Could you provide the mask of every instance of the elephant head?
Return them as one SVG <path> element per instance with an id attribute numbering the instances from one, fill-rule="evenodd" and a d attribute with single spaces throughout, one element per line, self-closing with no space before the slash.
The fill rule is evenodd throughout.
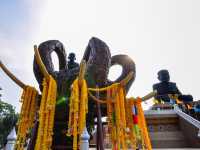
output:
<path id="1" fill-rule="evenodd" d="M 93 84 L 89 84 L 89 86 L 96 86 L 102 87 L 110 85 L 116 82 L 120 82 L 122 80 L 131 72 L 133 72 L 133 75 L 126 85 L 125 87 L 127 93 L 129 89 L 135 78 L 135 64 L 131 58 L 129 56 L 125 55 L 116 55 L 111 57 L 111 54 L 109 48 L 106 43 L 101 40 L 97 38 L 94 37 L 89 40 L 88 46 L 86 48 L 83 58 L 86 62 L 87 63 L 86 72 L 90 77 L 90 80 L 94 81 L 93 82 Z M 73 78 L 77 76 L 79 71 L 79 68 L 70 69 L 70 71 L 67 67 L 66 54 L 63 44 L 60 41 L 56 40 L 49 40 L 51 41 L 47 41 L 40 44 L 38 49 L 42 60 L 49 74 L 50 74 L 56 79 L 58 86 L 58 90 L 63 88 L 62 87 L 62 82 L 64 82 L 68 79 Z M 117 64 L 122 66 L 122 73 L 115 81 L 111 81 L 108 79 L 108 75 L 110 67 Z M 40 86 L 40 89 L 42 89 L 42 83 L 43 75 L 40 70 L 38 65 L 34 57 L 34 63 L 33 68 L 35 76 Z M 54 68 L 52 61 L 51 54 L 54 50 L 55 51 L 58 57 L 59 61 L 59 71 L 55 71 Z"/>
<path id="2" fill-rule="evenodd" d="M 110 85 L 114 83 L 122 81 L 130 72 L 133 72 L 133 75 L 126 85 L 125 88 L 128 93 L 128 91 L 135 78 L 135 64 L 131 58 L 129 56 L 125 55 L 116 55 L 111 57 L 111 54 L 109 48 L 106 44 L 106 43 L 97 38 L 93 37 L 94 38 L 91 38 L 87 47 L 84 54 L 83 59 L 86 60 L 87 64 L 87 70 L 86 72 L 90 74 L 95 83 L 95 85 L 99 85 L 97 86 L 102 87 Z M 110 70 L 111 66 L 116 65 L 116 64 L 122 66 L 122 74 L 114 81 L 110 81 L 108 78 L 109 68 Z"/>

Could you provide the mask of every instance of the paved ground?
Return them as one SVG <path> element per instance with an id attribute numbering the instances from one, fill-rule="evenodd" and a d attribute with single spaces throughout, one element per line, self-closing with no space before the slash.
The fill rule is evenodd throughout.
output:
<path id="1" fill-rule="evenodd" d="M 194 149 L 195 150 L 199 150 L 199 148 L 155 148 L 155 150 L 190 150 Z"/>
<path id="2" fill-rule="evenodd" d="M 193 148 L 179 148 L 181 149 L 175 148 L 167 148 L 165 149 L 152 149 L 155 150 L 200 150 L 200 148 L 195 148 L 197 149 Z M 88 150 L 96 150 L 96 148 L 91 148 Z M 107 150 L 112 150 L 110 149 L 104 149 Z M 4 150 L 2 149 L 0 149 L 0 150 Z M 130 150 L 131 150 L 131 149 L 130 148 Z"/>

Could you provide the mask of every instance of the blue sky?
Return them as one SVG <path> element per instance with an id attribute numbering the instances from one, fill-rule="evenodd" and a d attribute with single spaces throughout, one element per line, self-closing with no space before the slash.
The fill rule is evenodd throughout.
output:
<path id="1" fill-rule="evenodd" d="M 34 7 L 38 6 L 37 10 L 39 10 L 39 5 L 39 1 L 35 1 L 36 3 L 34 4 L 30 1 L 26 1 L 20 0 L 22 1 L 12 0 L 2 0 L 0 3 L 0 41 L 1 45 L 0 58 L 3 62 L 19 79 L 28 84 L 37 84 L 34 81 L 34 77 L 32 74 L 32 58 L 33 52 L 31 48 L 33 47 L 34 32 L 37 28 L 37 26 L 34 26 L 38 12 L 34 13 Z M 18 112 L 20 106 L 19 102 L 21 91 L 21 89 L 17 86 L 0 70 L 0 86 L 4 89 L 1 92 L 3 96 L 2 99 L 14 105 Z"/>
<path id="2" fill-rule="evenodd" d="M 0 58 L 9 69 L 20 79 L 25 83 L 39 88 L 33 74 L 32 68 L 33 56 L 33 45 L 51 39 L 59 39 L 65 46 L 67 53 L 72 51 L 76 53 L 78 62 L 82 57 L 86 46 L 89 40 L 93 36 L 98 37 L 106 42 L 110 48 L 112 55 L 119 54 L 127 54 L 136 62 L 137 77 L 128 95 L 137 96 L 143 96 L 152 90 L 152 84 L 157 82 L 157 71 L 164 68 L 169 70 L 171 74 L 171 80 L 177 83 L 180 90 L 186 94 L 192 94 L 196 100 L 200 98 L 199 86 L 200 80 L 200 70 L 198 66 L 200 63 L 199 55 L 200 43 L 200 16 L 200 1 L 194 0 L 189 1 L 187 0 L 162 0 L 117 0 L 100 0 L 46 0 L 42 1 L 36 0 L 1 0 L 0 3 Z M 5 90 L 1 91 L 3 95 L 2 99 L 14 105 L 19 111 L 20 105 L 19 101 L 21 90 L 0 70 L 0 86 Z M 113 78 L 117 76 L 119 72 L 112 70 L 109 77 Z"/>
<path id="3" fill-rule="evenodd" d="M 12 34 L 16 36 L 17 31 L 16 28 L 21 28 L 22 24 L 26 22 L 27 22 L 28 19 L 30 19 L 30 12 L 28 12 L 28 10 L 27 5 L 23 2 L 16 1 L 10 0 L 2 0 L 1 3 L 0 8 L 1 12 L 0 14 L 1 20 L 0 24 L 1 26 L 1 30 L 2 32 L 7 34 L 8 33 Z"/>
<path id="4" fill-rule="evenodd" d="M 1 35 L 3 38 L 11 40 L 23 40 L 29 38 L 32 33 L 33 28 L 32 24 L 35 20 L 36 15 L 37 17 L 37 11 L 36 13 L 32 10 L 34 10 L 33 6 L 34 7 L 40 6 L 37 0 L 35 2 L 37 3 L 32 3 L 31 1 L 19 0 L 21 1 L 15 0 L 1 0 L 0 5 L 0 9 L 1 11 L 0 15 L 1 21 L 0 19 Z M 35 9 L 35 10 L 36 10 L 40 8 Z"/>

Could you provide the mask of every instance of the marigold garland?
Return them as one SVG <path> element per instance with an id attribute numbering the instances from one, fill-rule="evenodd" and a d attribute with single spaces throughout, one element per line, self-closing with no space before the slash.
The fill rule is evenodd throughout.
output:
<path id="1" fill-rule="evenodd" d="M 57 86 L 56 82 L 50 74 L 48 78 L 44 78 L 43 83 L 43 89 L 41 101 L 40 105 L 39 116 L 39 124 L 36 142 L 35 149 L 36 150 L 50 150 L 52 145 L 52 139 L 54 122 L 55 110 L 56 100 L 57 90 Z"/>
<path id="2" fill-rule="evenodd" d="M 68 130 L 67 134 L 68 136 L 73 135 L 73 150 L 77 150 L 78 148 L 78 144 L 77 139 L 78 141 L 78 134 L 80 139 L 81 134 L 86 126 L 86 115 L 88 111 L 88 97 L 87 84 L 85 80 L 82 80 L 81 85 L 79 85 L 79 80 L 77 79 L 73 82 L 72 87 L 70 99 L 69 112 Z"/>
<path id="3" fill-rule="evenodd" d="M 116 83 L 104 88 L 88 88 L 89 91 L 94 91 L 98 92 L 107 91 L 107 99 L 105 100 L 100 100 L 90 94 L 91 98 L 96 101 L 101 102 L 101 104 L 107 104 L 107 110 L 108 132 L 109 132 L 112 143 L 112 148 L 113 150 L 117 150 L 121 149 L 125 150 L 129 147 L 133 148 L 131 149 L 136 149 L 140 144 L 144 150 L 145 149 L 151 150 L 151 145 L 147 129 L 144 115 L 141 104 L 141 100 L 140 98 L 136 99 L 132 98 L 128 99 L 125 99 L 125 97 L 124 90 L 122 85 L 118 83 Z"/>
<path id="4" fill-rule="evenodd" d="M 106 89 L 105 87 L 103 90 L 107 90 L 107 108 L 108 124 L 108 128 L 110 133 L 112 144 L 112 149 L 120 149 L 122 146 L 122 149 L 127 149 L 126 142 L 126 118 L 125 103 L 125 99 L 123 87 L 118 84 L 114 84 L 110 86 Z M 97 91 L 102 91 L 100 90 L 99 90 Z"/>
<path id="5" fill-rule="evenodd" d="M 134 105 L 134 101 L 133 101 L 129 99 L 127 99 L 126 102 L 126 118 L 128 131 L 127 136 L 130 142 L 130 146 L 132 149 L 136 149 L 137 148 L 137 144 L 136 142 L 138 141 L 138 137 L 134 129 L 134 124 L 133 119 L 132 108 Z"/>
<path id="6" fill-rule="evenodd" d="M 132 125 L 133 128 L 134 126 L 133 134 L 135 135 L 136 141 L 132 141 L 135 143 L 135 147 L 137 147 L 140 143 L 142 147 L 142 149 L 152 150 L 150 139 L 149 137 L 147 128 L 144 114 L 141 103 L 142 102 L 141 98 L 133 99 L 135 98 L 130 98 L 128 99 L 127 100 L 127 106 L 126 108 L 129 113 L 127 113 L 127 123 L 128 121 L 127 125 L 128 125 L 130 129 Z M 131 116 L 132 114 L 133 118 L 131 120 Z M 131 111 L 132 108 L 132 113 Z M 133 122 L 132 124 L 130 123 Z"/>
<path id="7" fill-rule="evenodd" d="M 139 125 L 141 129 L 141 131 L 144 141 L 145 148 L 143 149 L 151 150 L 152 148 L 150 140 L 148 133 L 148 131 L 146 123 L 144 114 L 141 103 L 142 102 L 141 98 L 138 97 L 136 101 L 136 106 L 138 109 L 139 119 L 140 117 Z"/>
<path id="8" fill-rule="evenodd" d="M 18 124 L 18 128 L 17 139 L 15 146 L 15 150 L 23 150 L 26 140 L 27 134 L 28 134 L 30 129 L 33 127 L 34 123 L 34 121 L 36 113 L 36 97 L 38 94 L 37 90 L 35 88 L 28 86 L 26 86 L 23 91 L 21 98 L 22 105 L 21 109 L 20 116 Z"/>
<path id="9" fill-rule="evenodd" d="M 100 100 L 94 96 L 90 92 L 89 94 L 93 100 L 107 105 L 107 112 L 108 130 L 112 143 L 112 149 L 117 150 L 121 149 L 126 150 L 130 146 L 134 149 L 138 148 L 139 144 L 143 146 L 141 148 L 151 150 L 151 145 L 147 129 L 143 111 L 141 105 L 141 98 L 135 99 L 131 98 L 129 99 L 125 99 L 125 94 L 124 89 L 122 85 L 118 83 L 116 83 L 104 88 L 87 88 L 86 82 L 79 87 L 78 78 L 73 82 L 70 100 L 70 112 L 68 126 L 68 131 L 67 135 L 73 135 L 73 149 L 75 150 L 79 147 L 77 145 L 78 134 L 80 136 L 85 126 L 85 116 L 87 112 L 88 98 L 87 96 L 89 91 L 93 91 L 98 92 L 107 91 L 107 100 Z"/>

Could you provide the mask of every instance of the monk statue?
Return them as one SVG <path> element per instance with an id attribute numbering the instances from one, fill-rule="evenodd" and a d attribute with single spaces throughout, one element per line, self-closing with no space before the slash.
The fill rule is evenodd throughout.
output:
<path id="1" fill-rule="evenodd" d="M 164 101 L 165 102 L 173 102 L 174 104 L 175 100 L 174 102 L 171 97 L 168 95 L 176 95 L 177 98 L 185 103 L 189 103 L 193 101 L 193 99 L 192 95 L 183 95 L 178 88 L 176 84 L 177 83 L 171 82 L 170 81 L 170 76 L 168 70 L 163 69 L 158 72 L 158 79 L 160 82 L 161 83 L 157 83 L 153 85 L 153 90 L 157 90 L 157 95 L 155 97 L 156 100 L 158 100 L 158 102 Z"/>
<path id="2" fill-rule="evenodd" d="M 75 68 L 79 68 L 79 64 L 74 61 L 76 60 L 75 53 L 70 53 L 68 57 L 68 68 L 69 70 Z"/>
<path id="3" fill-rule="evenodd" d="M 170 82 L 170 76 L 168 70 L 160 70 L 158 73 L 158 79 L 160 82 L 161 83 L 157 83 L 153 85 L 153 90 L 157 90 L 157 95 L 155 96 L 155 100 L 156 98 L 159 102 L 163 101 L 166 102 L 170 102 L 170 99 L 169 94 L 175 95 L 173 94 L 181 95 L 181 93 L 176 85 L 176 83 L 172 82 Z"/>

